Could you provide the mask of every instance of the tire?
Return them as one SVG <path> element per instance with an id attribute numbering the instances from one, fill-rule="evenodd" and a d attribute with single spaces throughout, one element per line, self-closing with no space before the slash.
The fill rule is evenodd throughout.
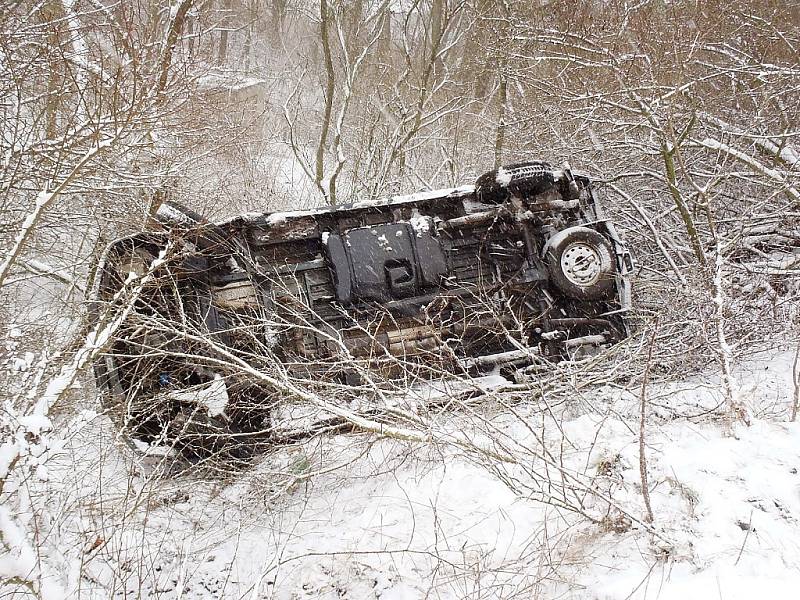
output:
<path id="1" fill-rule="evenodd" d="M 547 190 L 555 184 L 551 166 L 545 162 L 528 162 L 511 164 L 481 175 L 477 180 L 475 186 L 475 192 L 477 200 L 484 203 L 497 204 L 505 202 L 511 195 L 524 196 L 533 196 Z"/>
<path id="2" fill-rule="evenodd" d="M 548 241 L 545 252 L 545 258 L 552 284 L 570 298 L 581 300 L 597 300 L 608 299 L 613 295 L 616 284 L 616 274 L 614 256 L 611 244 L 608 239 L 594 229 L 577 226 L 568 228 L 557 233 Z"/>

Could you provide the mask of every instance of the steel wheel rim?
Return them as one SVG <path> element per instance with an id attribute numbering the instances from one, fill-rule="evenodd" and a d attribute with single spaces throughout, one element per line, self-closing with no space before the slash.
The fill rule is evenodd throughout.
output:
<path id="1" fill-rule="evenodd" d="M 583 242 L 574 242 L 565 249 L 561 256 L 560 265 L 565 277 L 570 283 L 582 287 L 587 287 L 597 283 L 602 274 L 602 258 L 596 247 Z"/>

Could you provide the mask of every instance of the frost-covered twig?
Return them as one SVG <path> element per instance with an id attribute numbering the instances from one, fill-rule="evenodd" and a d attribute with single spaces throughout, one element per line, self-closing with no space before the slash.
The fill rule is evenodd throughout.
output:
<path id="1" fill-rule="evenodd" d="M 10 430 L 11 438 L 0 446 L 0 495 L 6 491 L 4 484 L 15 471 L 24 467 L 28 456 L 38 457 L 46 444 L 42 442 L 33 443 L 53 427 L 48 414 L 51 408 L 74 382 L 84 367 L 95 359 L 130 313 L 143 288 L 152 278 L 154 273 L 165 261 L 165 257 L 172 247 L 168 244 L 162 254 L 150 264 L 147 272 L 140 276 L 131 275 L 109 304 L 109 310 L 103 315 L 72 357 L 50 381 L 34 406 L 24 415 L 11 415 L 5 418 L 4 428 Z M 8 509 L 9 499 L 4 497 L 4 505 L 0 506 L 0 542 L 6 551 L 0 556 L 0 577 L 26 587 L 43 599 L 66 597 L 59 583 L 56 575 L 50 573 L 30 540 L 20 516 Z"/>
<path id="2" fill-rule="evenodd" d="M 45 600 L 66 597 L 58 582 L 58 578 L 41 559 L 37 547 L 31 540 L 26 525 L 30 513 L 27 493 L 21 492 L 20 487 L 25 489 L 24 478 L 28 476 L 28 469 L 20 468 L 24 465 L 35 468 L 35 464 L 27 465 L 26 458 L 40 456 L 45 447 L 40 438 L 41 434 L 50 427 L 49 421 L 31 415 L 19 416 L 8 405 L 0 421 L 0 430 L 9 437 L 0 447 L 0 496 L 7 494 L 0 503 L 0 576 L 0 582 L 24 587 L 36 596 Z M 12 482 L 11 491 L 5 490 L 5 483 Z M 12 496 L 20 496 L 15 503 L 8 496 Z"/>
<path id="3" fill-rule="evenodd" d="M 52 279 L 84 293 L 84 287 L 74 279 L 60 272 L 66 268 L 56 267 L 37 259 L 18 259 L 16 263 L 31 275 L 20 275 L 7 280 L 6 284 L 10 284 L 34 277 L 43 277 Z"/>
<path id="4" fill-rule="evenodd" d="M 37 225 L 45 212 L 53 203 L 68 187 L 84 168 L 99 154 L 105 149 L 111 146 L 116 141 L 117 135 L 101 140 L 95 145 L 91 147 L 75 165 L 66 177 L 51 191 L 42 191 L 38 195 L 33 209 L 24 220 L 15 238 L 13 246 L 0 266 L 0 287 L 2 287 L 13 265 L 20 255 L 24 246 L 33 234 Z"/>
<path id="5" fill-rule="evenodd" d="M 692 145 L 699 146 L 725 154 L 749 166 L 759 173 L 774 181 L 782 186 L 784 192 L 792 199 L 796 201 L 800 201 L 800 192 L 795 186 L 791 185 L 783 173 L 777 169 L 768 167 L 753 157 L 727 144 L 721 142 L 712 138 L 704 138 L 703 140 L 692 142 Z"/>
<path id="6" fill-rule="evenodd" d="M 253 365 L 250 361 L 236 354 L 212 337 L 185 329 L 180 331 L 172 330 L 193 346 L 205 346 L 210 352 L 203 352 L 203 362 L 225 370 L 234 370 L 285 396 L 306 402 L 326 414 L 332 414 L 357 430 L 396 440 L 420 444 L 456 448 L 475 458 L 494 465 L 501 464 L 521 468 L 528 473 L 535 463 L 556 474 L 564 488 L 602 501 L 666 543 L 671 543 L 647 522 L 635 516 L 609 494 L 599 490 L 579 472 L 566 466 L 544 448 L 540 450 L 507 437 L 493 422 L 483 420 L 489 438 L 482 441 L 460 431 L 442 431 L 429 421 L 421 419 L 416 414 L 396 409 L 392 411 L 393 416 L 415 426 L 399 426 L 374 418 L 380 414 L 349 407 L 338 401 L 328 399 L 307 388 L 302 381 L 295 380 L 284 372 L 277 376 Z M 551 495 L 550 500 L 553 504 L 589 516 L 578 506 L 570 506 Z M 191 360 L 197 356 L 170 351 L 170 356 Z M 548 482 L 545 487 L 552 487 L 552 482 Z"/>
<path id="7" fill-rule="evenodd" d="M 159 257 L 155 259 L 142 276 L 131 274 L 124 286 L 116 292 L 110 304 L 110 308 L 116 307 L 122 298 L 125 302 L 121 311 L 115 315 L 109 310 L 91 331 L 87 335 L 82 345 L 74 354 L 70 362 L 62 367 L 58 375 L 52 379 L 34 407 L 33 414 L 46 417 L 50 409 L 73 383 L 85 366 L 93 361 L 103 350 L 113 335 L 126 320 L 143 289 L 154 277 L 154 272 L 166 261 L 166 257 L 173 248 L 169 243 Z"/>
<path id="8" fill-rule="evenodd" d="M 794 393 L 790 421 L 795 423 L 800 405 L 800 345 L 799 343 L 796 351 L 792 369 Z"/>
<path id="9" fill-rule="evenodd" d="M 652 221 L 642 207 L 628 194 L 617 186 L 612 183 L 606 183 L 610 188 L 626 200 L 637 212 L 643 219 L 653 235 L 653 239 L 675 274 L 683 286 L 687 286 L 687 281 L 684 275 L 678 267 L 664 245 L 661 238 Z"/>

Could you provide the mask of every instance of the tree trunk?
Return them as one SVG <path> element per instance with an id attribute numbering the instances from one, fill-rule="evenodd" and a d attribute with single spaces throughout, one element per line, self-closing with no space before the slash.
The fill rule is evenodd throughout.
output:
<path id="1" fill-rule="evenodd" d="M 433 62 L 433 67 L 434 81 L 443 73 L 443 61 L 439 55 L 443 33 L 443 22 L 444 0 L 433 0 L 431 8 L 431 59 Z"/>
<path id="2" fill-rule="evenodd" d="M 286 0 L 272 0 L 271 8 L 273 31 L 273 39 L 274 43 L 279 44 L 281 41 L 283 34 L 283 27 L 286 10 Z"/>
<path id="3" fill-rule="evenodd" d="M 496 134 L 494 153 L 494 168 L 497 169 L 502 165 L 505 137 L 508 96 L 507 91 L 507 76 L 504 69 L 501 69 L 498 93 L 499 117 Z"/>
<path id="4" fill-rule="evenodd" d="M 47 24 L 47 41 L 49 49 L 56 55 L 50 60 L 49 73 L 47 84 L 45 112 L 45 139 L 54 139 L 57 134 L 58 115 L 61 102 L 61 96 L 63 92 L 60 88 L 65 80 L 61 67 L 63 60 L 60 55 L 61 49 L 61 32 L 59 23 L 63 23 L 66 16 L 59 0 L 49 0 L 42 6 L 41 13 L 43 22 Z"/>
<path id="5" fill-rule="evenodd" d="M 324 172 L 324 159 L 330 125 L 332 117 L 333 99 L 335 89 L 334 68 L 331 53 L 328 28 L 330 16 L 327 0 L 320 0 L 320 30 L 326 79 L 324 93 L 324 110 L 319 141 L 316 154 L 315 177 L 315 183 L 330 205 L 335 203 L 335 195 L 329 186 L 323 186 Z"/>
<path id="6" fill-rule="evenodd" d="M 384 14 L 381 26 L 381 31 L 378 46 L 378 51 L 380 58 L 383 62 L 388 62 L 391 60 L 392 38 L 392 12 L 388 7 Z"/>
<path id="7" fill-rule="evenodd" d="M 182 0 L 174 10 L 174 15 L 168 24 L 168 29 L 165 43 L 159 63 L 159 77 L 156 90 L 160 95 L 165 89 L 167 84 L 175 47 L 178 39 L 184 28 L 187 14 L 193 4 L 193 0 Z"/>
<path id="8" fill-rule="evenodd" d="M 224 0 L 222 4 L 222 12 L 220 38 L 219 48 L 218 63 L 220 65 L 224 65 L 227 59 L 229 31 L 228 31 L 230 20 L 231 4 L 231 0 Z"/>

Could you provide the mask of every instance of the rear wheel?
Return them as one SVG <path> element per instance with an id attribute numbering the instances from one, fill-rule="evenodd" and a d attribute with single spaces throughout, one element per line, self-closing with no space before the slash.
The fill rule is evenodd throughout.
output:
<path id="1" fill-rule="evenodd" d="M 527 162 L 508 165 L 484 174 L 477 179 L 475 186 L 476 199 L 482 203 L 499 204 L 505 202 L 512 195 L 527 197 L 539 194 L 552 187 L 555 183 L 555 179 L 551 165 L 545 162 Z"/>
<path id="2" fill-rule="evenodd" d="M 615 272 L 613 252 L 610 242 L 600 233 L 590 228 L 576 226 L 560 231 L 549 240 L 546 251 L 546 259 L 551 283 L 570 298 L 591 300 L 608 299 L 612 295 L 615 288 Z"/>

